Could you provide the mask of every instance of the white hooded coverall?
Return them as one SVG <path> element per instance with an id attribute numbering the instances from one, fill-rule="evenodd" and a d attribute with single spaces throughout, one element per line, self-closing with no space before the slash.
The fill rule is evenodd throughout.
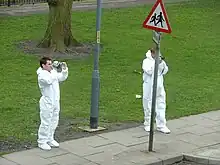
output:
<path id="1" fill-rule="evenodd" d="M 38 132 L 38 144 L 42 144 L 53 141 L 54 139 L 54 134 L 56 129 L 58 125 L 60 108 L 60 93 L 59 82 L 65 81 L 67 79 L 68 75 L 68 70 L 67 66 L 66 69 L 61 72 L 60 73 L 55 70 L 51 70 L 51 72 L 44 70 L 40 67 L 39 67 L 37 71 L 38 79 L 38 85 L 42 96 L 41 97 L 39 103 L 40 113 L 40 117 L 41 121 Z"/>
<path id="2" fill-rule="evenodd" d="M 143 98 L 144 118 L 145 120 L 144 125 L 146 126 L 150 126 L 151 114 L 152 95 L 153 89 L 154 70 L 155 62 L 151 55 L 151 51 L 149 49 L 147 53 L 146 52 L 146 57 L 143 61 L 142 65 L 143 73 Z M 168 71 L 168 67 L 165 62 L 165 61 L 162 60 L 158 67 L 158 73 L 157 86 L 156 105 L 156 122 L 157 128 L 162 128 L 166 127 L 166 120 L 165 116 L 166 104 L 166 95 L 163 83 L 163 75 L 165 75 Z"/>

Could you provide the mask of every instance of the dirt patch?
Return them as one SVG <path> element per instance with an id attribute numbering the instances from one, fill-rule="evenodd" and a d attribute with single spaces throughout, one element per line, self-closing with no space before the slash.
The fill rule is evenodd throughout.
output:
<path id="1" fill-rule="evenodd" d="M 82 130 L 78 129 L 78 126 L 89 125 L 89 121 L 86 119 L 79 118 L 75 119 L 67 119 L 61 116 L 60 120 L 59 125 L 56 131 L 55 138 L 57 140 L 60 142 L 64 142 L 64 141 L 76 139 L 84 137 L 92 136 L 97 134 L 119 130 L 130 128 L 137 126 L 138 126 L 142 123 L 131 122 L 123 123 L 99 123 L 99 125 L 105 127 L 106 129 L 107 130 L 92 133 L 86 132 Z M 31 141 L 20 141 L 14 137 L 10 137 L 6 139 L 2 140 L 0 140 L 0 155 L 12 152 L 27 150 L 33 148 L 37 147 L 37 128 L 36 127 L 35 134 L 30 135 L 32 136 L 30 140 Z M 2 138 L 0 138 L 0 139 L 4 139 Z"/>
<path id="2" fill-rule="evenodd" d="M 80 59 L 85 58 L 93 54 L 94 48 L 95 48 L 95 44 L 93 43 L 81 43 L 81 45 L 80 46 L 76 46 L 68 47 L 65 53 L 58 52 L 54 52 L 50 50 L 52 49 L 46 48 L 37 47 L 39 41 L 27 40 L 26 41 L 22 41 L 17 44 L 16 45 L 18 49 L 25 53 L 29 55 L 33 55 L 41 57 L 46 55 L 46 56 L 50 55 L 48 56 L 58 59 L 60 58 L 65 59 Z M 103 48 L 103 45 L 101 45 L 101 48 Z"/>
<path id="3" fill-rule="evenodd" d="M 7 138 L 9 139 L 4 140 L 0 140 L 0 155 L 1 155 L 13 152 L 25 150 L 32 148 L 37 144 L 32 143 L 34 142 L 28 141 L 18 141 L 16 138 L 12 137 Z"/>

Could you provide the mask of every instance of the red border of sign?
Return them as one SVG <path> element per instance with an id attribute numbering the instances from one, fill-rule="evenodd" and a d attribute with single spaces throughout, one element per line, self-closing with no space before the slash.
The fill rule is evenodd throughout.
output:
<path id="1" fill-rule="evenodd" d="M 162 0 L 157 0 L 157 2 L 155 4 L 152 8 L 149 14 L 143 23 L 143 27 L 146 28 L 154 30 L 160 32 L 171 33 L 172 31 L 172 30 L 169 23 L 167 14 L 163 3 Z M 156 8 L 159 4 L 160 3 L 163 14 L 164 14 L 165 20 L 167 24 L 168 30 L 152 26 L 146 25 L 146 24 L 149 20 Z"/>

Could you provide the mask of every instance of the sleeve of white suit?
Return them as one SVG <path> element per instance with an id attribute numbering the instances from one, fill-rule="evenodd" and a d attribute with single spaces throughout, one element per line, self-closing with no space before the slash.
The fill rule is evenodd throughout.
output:
<path id="1" fill-rule="evenodd" d="M 60 82 L 65 81 L 68 77 L 68 67 L 64 68 L 66 69 L 62 69 L 62 72 L 58 73 L 57 72 L 58 78 L 59 83 Z"/>
<path id="2" fill-rule="evenodd" d="M 40 84 L 45 85 L 51 85 L 52 84 L 54 80 L 55 80 L 57 79 L 50 74 L 46 74 L 46 72 L 44 73 L 39 74 L 38 79 Z"/>
<path id="3" fill-rule="evenodd" d="M 146 60 L 143 60 L 142 67 L 143 71 L 149 75 L 152 75 L 154 71 L 154 69 L 152 64 L 148 59 L 144 59 Z"/>
<path id="4" fill-rule="evenodd" d="M 162 68 L 158 70 L 161 70 L 161 74 L 164 75 L 168 72 L 168 67 L 165 61 L 163 60 L 159 66 L 160 67 Z"/>

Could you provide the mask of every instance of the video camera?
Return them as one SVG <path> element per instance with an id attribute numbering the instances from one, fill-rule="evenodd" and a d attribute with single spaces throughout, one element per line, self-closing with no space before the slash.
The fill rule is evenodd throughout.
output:
<path id="1" fill-rule="evenodd" d="M 160 58 L 163 60 L 165 60 L 165 57 L 161 55 L 160 54 Z"/>
<path id="2" fill-rule="evenodd" d="M 66 63 L 65 62 L 53 61 L 52 66 L 53 68 L 57 70 L 57 72 L 61 72 L 62 70 L 62 68 L 66 66 Z"/>

